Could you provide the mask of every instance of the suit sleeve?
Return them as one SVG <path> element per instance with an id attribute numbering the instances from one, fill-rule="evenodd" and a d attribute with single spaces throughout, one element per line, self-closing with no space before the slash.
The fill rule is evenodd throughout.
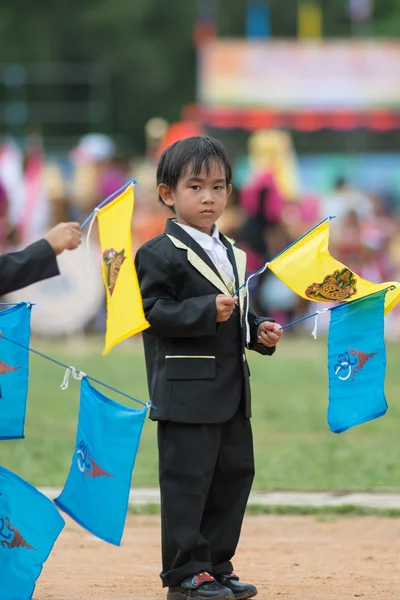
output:
<path id="1" fill-rule="evenodd" d="M 273 355 L 276 349 L 276 346 L 271 347 L 267 347 L 257 341 L 258 339 L 257 333 L 259 325 L 265 321 L 275 322 L 273 318 L 258 317 L 254 311 L 249 307 L 248 315 L 248 319 L 250 330 L 250 342 L 248 348 L 257 352 L 263 355 Z"/>
<path id="2" fill-rule="evenodd" d="M 147 332 L 166 337 L 198 337 L 215 335 L 217 326 L 216 319 L 216 294 L 190 298 L 182 301 L 176 301 L 176 286 L 174 282 L 174 275 L 171 263 L 155 249 L 149 246 L 143 246 L 137 252 L 135 261 L 143 303 L 144 313 L 151 327 Z"/>
<path id="3" fill-rule="evenodd" d="M 51 246 L 46 240 L 42 239 L 30 245 L 22 251 L 5 254 L 0 256 L 0 296 L 17 290 L 42 280 L 58 275 L 59 271 L 55 253 Z"/>

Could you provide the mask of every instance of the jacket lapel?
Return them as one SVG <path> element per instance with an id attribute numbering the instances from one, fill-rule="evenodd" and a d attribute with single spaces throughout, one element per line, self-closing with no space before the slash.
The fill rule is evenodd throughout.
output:
<path id="1" fill-rule="evenodd" d="M 228 252 L 228 256 L 234 269 L 236 284 L 235 290 L 241 287 L 239 294 L 239 303 L 241 315 L 243 317 L 245 308 L 246 288 L 244 285 L 246 280 L 246 262 L 247 258 L 245 252 L 236 246 L 233 240 L 220 234 L 220 238 L 226 247 Z"/>
<path id="2" fill-rule="evenodd" d="M 165 233 L 176 247 L 187 251 L 187 258 L 191 265 L 199 272 L 222 293 L 227 295 L 231 295 L 214 264 L 198 243 L 171 219 L 167 223 Z"/>

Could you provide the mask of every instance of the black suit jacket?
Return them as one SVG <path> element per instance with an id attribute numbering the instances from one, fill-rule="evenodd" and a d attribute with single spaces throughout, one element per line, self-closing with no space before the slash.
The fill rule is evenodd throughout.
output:
<path id="1" fill-rule="evenodd" d="M 50 244 L 44 238 L 32 244 L 21 251 L 5 254 L 0 256 L 0 296 L 18 290 L 41 280 L 49 278 L 59 274 L 59 271 L 55 253 Z"/>
<path id="2" fill-rule="evenodd" d="M 242 400 L 246 416 L 251 417 L 249 373 L 245 352 L 245 334 L 244 319 L 247 301 L 244 288 L 240 293 L 239 304 L 228 321 L 216 324 L 216 296 L 221 293 L 231 295 L 221 274 L 198 243 L 171 219 L 167 222 L 165 233 L 147 242 L 138 250 L 135 260 L 143 301 L 144 312 L 151 327 L 142 333 L 143 337 L 150 399 L 157 408 L 151 411 L 150 418 L 154 420 L 167 420 L 189 423 L 215 423 L 227 421 L 235 414 Z M 246 280 L 246 255 L 229 239 L 221 235 L 221 240 L 226 247 L 235 273 L 236 289 Z M 251 337 L 249 348 L 266 355 L 272 354 L 276 348 L 267 348 L 257 342 L 257 330 L 260 323 L 267 319 L 259 318 L 250 309 L 249 318 Z"/>

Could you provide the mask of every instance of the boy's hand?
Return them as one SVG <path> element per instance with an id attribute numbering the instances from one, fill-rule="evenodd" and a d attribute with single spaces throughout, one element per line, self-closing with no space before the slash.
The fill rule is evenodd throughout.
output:
<path id="1" fill-rule="evenodd" d="M 258 342 L 267 347 L 272 347 L 276 345 L 279 341 L 282 336 L 283 332 L 280 328 L 281 327 L 279 324 L 268 321 L 264 321 L 259 325 L 257 334 Z"/>
<path id="2" fill-rule="evenodd" d="M 79 223 L 71 222 L 66 223 L 60 223 L 48 232 L 44 237 L 52 247 L 56 255 L 60 254 L 65 250 L 73 250 L 80 246 L 82 234 Z"/>
<path id="3" fill-rule="evenodd" d="M 221 294 L 216 297 L 216 307 L 217 311 L 216 316 L 216 322 L 223 322 L 227 321 L 230 317 L 235 308 L 235 303 L 238 299 L 236 296 L 232 298 L 232 297 Z"/>

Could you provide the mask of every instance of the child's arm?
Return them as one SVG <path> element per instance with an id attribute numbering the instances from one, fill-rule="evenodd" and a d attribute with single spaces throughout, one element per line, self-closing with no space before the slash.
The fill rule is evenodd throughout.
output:
<path id="1" fill-rule="evenodd" d="M 174 280 L 174 275 L 171 265 L 167 258 L 151 246 L 143 246 L 137 252 L 135 261 L 143 302 L 144 313 L 151 327 L 147 332 L 167 337 L 190 337 L 211 336 L 216 334 L 217 328 L 216 319 L 217 315 L 216 300 L 217 294 L 195 297 L 180 301 L 176 300 L 176 290 Z"/>

